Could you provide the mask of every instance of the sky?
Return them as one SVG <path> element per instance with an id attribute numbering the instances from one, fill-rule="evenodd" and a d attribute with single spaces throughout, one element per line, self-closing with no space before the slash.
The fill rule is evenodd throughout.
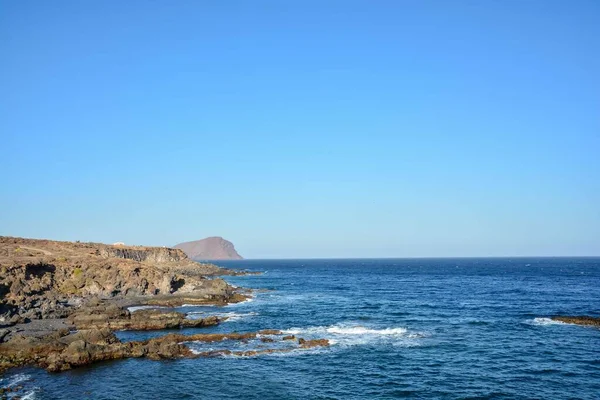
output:
<path id="1" fill-rule="evenodd" d="M 0 0 L 0 152 L 3 180 L 0 186 L 0 235 L 69 240 L 168 246 L 209 236 L 225 236 L 246 258 L 510 256 L 600 255 L 600 2 L 595 0 L 283 1 L 20 1 Z"/>

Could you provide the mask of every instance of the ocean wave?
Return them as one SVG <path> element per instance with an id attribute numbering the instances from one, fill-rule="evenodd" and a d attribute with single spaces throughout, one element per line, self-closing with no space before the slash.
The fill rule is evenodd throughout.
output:
<path id="1" fill-rule="evenodd" d="M 234 303 L 230 303 L 225 305 L 225 307 L 234 307 L 242 305 L 255 301 L 255 297 L 252 295 L 248 295 L 248 297 L 244 300 L 240 302 Z"/>
<path id="2" fill-rule="evenodd" d="M 127 307 L 127 310 L 132 313 L 139 310 L 154 309 L 168 308 L 163 306 L 145 305 L 141 305 L 143 306 L 133 306 Z"/>
<path id="3" fill-rule="evenodd" d="M 36 397 L 36 392 L 39 391 L 39 387 L 36 387 L 32 390 L 30 389 L 21 395 L 19 392 L 23 385 L 27 382 L 32 380 L 32 376 L 24 373 L 20 373 L 4 378 L 0 378 L 0 386 L 3 391 L 7 389 L 15 389 L 15 387 L 19 390 L 17 391 L 9 392 L 4 395 L 8 395 L 8 399 L 17 398 L 24 400 L 34 400 Z"/>
<path id="4" fill-rule="evenodd" d="M 240 359 L 264 357 L 295 357 L 304 355 L 318 354 L 328 350 L 324 347 L 309 348 L 311 349 L 301 348 L 289 348 L 282 351 L 269 352 L 253 354 L 225 354 L 227 353 L 216 354 L 215 357 L 222 358 Z M 197 349 L 190 347 L 191 352 L 196 355 L 202 354 L 213 351 L 218 351 L 218 349 L 212 348 L 207 348 Z M 234 351 L 262 350 L 259 348 L 253 348 L 255 349 L 233 350 Z"/>
<path id="5" fill-rule="evenodd" d="M 570 325 L 566 323 L 561 321 L 557 321 L 550 318 L 544 317 L 536 317 L 536 318 L 528 320 L 525 322 L 531 325 L 539 326 L 556 325 Z"/>
<path id="6" fill-rule="evenodd" d="M 300 335 L 303 337 L 328 339 L 331 345 L 348 346 L 353 346 L 366 345 L 378 343 L 385 343 L 402 346 L 412 346 L 419 345 L 418 339 L 427 336 L 418 332 L 410 332 L 406 327 L 392 327 L 379 329 L 371 327 L 357 325 L 337 324 L 329 326 L 319 326 L 303 328 L 292 328 L 281 331 L 286 334 Z"/>
<path id="7" fill-rule="evenodd" d="M 371 329 L 364 327 L 360 326 L 354 327 L 347 327 L 333 326 L 326 329 L 329 333 L 344 335 L 403 335 L 407 333 L 407 328 L 388 328 L 377 330 L 379 329 Z"/>
<path id="8" fill-rule="evenodd" d="M 24 394 L 21 398 L 21 400 L 35 400 L 36 398 L 36 390 L 32 390 Z"/>
<path id="9" fill-rule="evenodd" d="M 13 376 L 6 378 L 4 378 L 0 379 L 0 385 L 5 388 L 10 387 L 16 386 L 20 383 L 27 381 L 31 379 L 31 376 L 23 373 L 20 373 Z"/>
<path id="10" fill-rule="evenodd" d="M 201 312 L 188 312 L 186 315 L 187 318 L 192 319 L 198 319 L 203 317 L 208 314 L 213 315 L 219 317 L 225 317 L 228 319 L 224 322 L 231 322 L 240 320 L 249 317 L 259 315 L 255 312 L 241 313 L 232 312 L 218 313 L 210 313 L 199 311 Z"/>
<path id="11" fill-rule="evenodd" d="M 330 326 L 320 326 L 304 328 L 292 328 L 281 331 L 287 334 L 312 334 L 327 333 L 341 335 L 404 335 L 409 331 L 404 327 L 393 328 L 375 329 L 362 326 L 336 325 L 332 325 Z"/>

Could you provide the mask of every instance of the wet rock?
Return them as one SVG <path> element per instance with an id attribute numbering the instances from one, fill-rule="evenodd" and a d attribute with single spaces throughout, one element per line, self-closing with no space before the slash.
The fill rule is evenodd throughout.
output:
<path id="1" fill-rule="evenodd" d="M 557 321 L 573 324 L 600 327 L 600 317 L 582 316 L 555 316 L 550 319 Z"/>
<path id="2" fill-rule="evenodd" d="M 292 351 L 296 348 L 279 348 L 243 351 L 233 351 L 226 349 L 195 354 L 184 344 L 188 342 L 220 342 L 226 340 L 233 340 L 242 341 L 257 338 L 265 332 L 280 332 L 276 330 L 267 330 L 258 332 L 198 334 L 191 335 L 171 334 L 143 341 L 128 342 L 124 343 L 119 341 L 109 328 L 81 330 L 64 335 L 64 331 L 37 338 L 15 335 L 10 341 L 0 346 L 0 371 L 16 366 L 31 365 L 38 366 L 53 372 L 63 371 L 100 361 L 144 357 L 154 360 L 188 357 L 212 357 L 222 355 L 251 356 L 262 354 L 276 353 Z M 321 346 L 328 346 L 329 342 L 325 339 L 308 340 L 298 339 L 299 349 L 305 349 Z"/>
<path id="3" fill-rule="evenodd" d="M 323 347 L 329 346 L 330 345 L 329 340 L 325 339 L 320 339 L 306 340 L 302 338 L 298 338 L 298 342 L 301 348 Z"/>
<path id="4" fill-rule="evenodd" d="M 267 329 L 266 330 L 262 330 L 258 332 L 259 334 L 264 335 L 279 335 L 283 333 L 279 330 Z"/>

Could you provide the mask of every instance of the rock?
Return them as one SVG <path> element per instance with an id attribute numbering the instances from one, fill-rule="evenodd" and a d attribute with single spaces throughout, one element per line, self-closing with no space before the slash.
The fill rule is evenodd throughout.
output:
<path id="1" fill-rule="evenodd" d="M 600 317 L 582 316 L 555 316 L 551 318 L 551 319 L 556 321 L 573 324 L 600 327 Z"/>
<path id="2" fill-rule="evenodd" d="M 185 357 L 214 356 L 228 354 L 243 356 L 292 351 L 294 348 L 253 350 L 237 352 L 224 349 L 198 354 L 194 354 L 184 343 L 193 341 L 208 342 L 220 342 L 226 340 L 236 340 L 241 341 L 258 338 L 261 332 L 235 333 L 194 334 L 188 336 L 180 334 L 171 334 L 143 341 L 128 342 L 124 343 L 119 341 L 109 328 L 81 330 L 64 336 L 57 333 L 36 338 L 15 335 L 10 341 L 0 346 L 0 371 L 16 366 L 33 365 L 41 367 L 53 372 L 63 371 L 100 361 L 112 360 L 135 357 L 144 357 L 155 360 Z M 299 339 L 300 349 L 330 345 L 326 339 L 307 340 Z M 275 330 L 266 330 L 272 332 L 279 332 Z"/>
<path id="3" fill-rule="evenodd" d="M 110 303 L 106 304 L 102 304 L 82 308 L 69 316 L 68 321 L 79 329 L 92 329 L 109 328 L 112 330 L 154 330 L 171 329 L 187 327 L 203 327 L 216 325 L 227 318 L 219 318 L 215 316 L 211 316 L 201 319 L 187 319 L 186 314 L 172 311 L 167 311 L 160 309 L 139 310 L 135 312 L 131 313 L 127 310 Z"/>
<path id="4" fill-rule="evenodd" d="M 318 347 L 320 346 L 325 347 L 330 345 L 329 340 L 325 339 L 321 339 L 307 340 L 306 340 L 302 338 L 298 339 L 298 343 L 299 343 L 301 348 L 307 348 Z"/>
<path id="5" fill-rule="evenodd" d="M 287 335 L 289 336 L 285 336 L 281 339 L 285 341 L 286 340 L 295 340 L 296 338 L 296 336 L 294 335 Z"/>
<path id="6" fill-rule="evenodd" d="M 29 320 L 67 317 L 77 305 L 76 299 L 93 297 L 116 298 L 136 298 L 140 296 L 150 296 L 180 294 L 203 299 L 204 303 L 213 302 L 219 304 L 244 300 L 235 294 L 234 289 L 221 279 L 207 279 L 205 275 L 235 274 L 210 264 L 202 264 L 190 260 L 182 250 L 162 247 L 116 246 L 94 243 L 79 243 L 4 237 L 0 237 L 0 325 L 13 325 Z"/>
<path id="7" fill-rule="evenodd" d="M 259 334 L 264 335 L 279 335 L 283 333 L 279 330 L 267 329 L 266 330 L 262 330 L 258 332 Z"/>

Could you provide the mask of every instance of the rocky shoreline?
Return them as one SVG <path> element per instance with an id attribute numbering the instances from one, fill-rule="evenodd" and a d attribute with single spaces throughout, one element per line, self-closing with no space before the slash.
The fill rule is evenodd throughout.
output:
<path id="1" fill-rule="evenodd" d="M 211 316 L 200 319 L 188 319 L 185 314 L 167 308 L 185 304 L 222 305 L 244 301 L 249 297 L 246 290 L 229 285 L 219 275 L 239 275 L 247 272 L 223 269 L 214 265 L 193 262 L 180 249 L 65 242 L 7 237 L 0 237 L 0 374 L 13 367 L 34 366 L 54 372 L 62 371 L 101 361 L 144 357 L 149 359 L 214 357 L 227 355 L 246 356 L 306 349 L 330 345 L 326 339 L 307 340 L 283 335 L 279 330 L 271 330 L 243 333 L 199 334 L 186 335 L 172 333 L 144 341 L 121 342 L 113 332 L 124 330 L 162 330 L 216 326 L 228 318 Z M 265 343 L 286 342 L 294 345 L 283 347 L 263 348 L 247 351 L 216 350 L 205 352 L 194 352 L 187 346 L 187 342 L 245 341 L 259 338 Z M 166 306 L 158 309 L 140 309 L 132 313 L 126 308 L 134 305 Z"/>
<path id="2" fill-rule="evenodd" d="M 288 352 L 298 349 L 302 350 L 318 347 L 328 346 L 329 342 L 325 339 L 306 340 L 301 338 L 293 338 L 295 346 L 283 348 L 267 348 L 248 351 L 215 350 L 204 352 L 193 352 L 185 343 L 190 342 L 204 342 L 245 341 L 263 337 L 263 342 L 290 341 L 280 330 L 264 330 L 244 333 L 194 334 L 188 335 L 172 333 L 144 341 L 121 342 L 115 335 L 113 327 L 96 328 L 95 322 L 94 328 L 74 331 L 63 329 L 41 336 L 30 336 L 16 335 L 9 341 L 0 345 L 0 373 L 10 368 L 22 366 L 36 366 L 51 372 L 58 372 L 102 361 L 144 357 L 153 360 L 184 358 L 212 357 L 225 355 L 250 356 L 262 354 Z M 193 321 L 199 326 L 210 326 L 220 323 L 219 319 L 213 316 L 202 320 Z M 165 329 L 158 322 L 149 329 Z M 142 312 L 137 310 L 133 315 Z"/>

